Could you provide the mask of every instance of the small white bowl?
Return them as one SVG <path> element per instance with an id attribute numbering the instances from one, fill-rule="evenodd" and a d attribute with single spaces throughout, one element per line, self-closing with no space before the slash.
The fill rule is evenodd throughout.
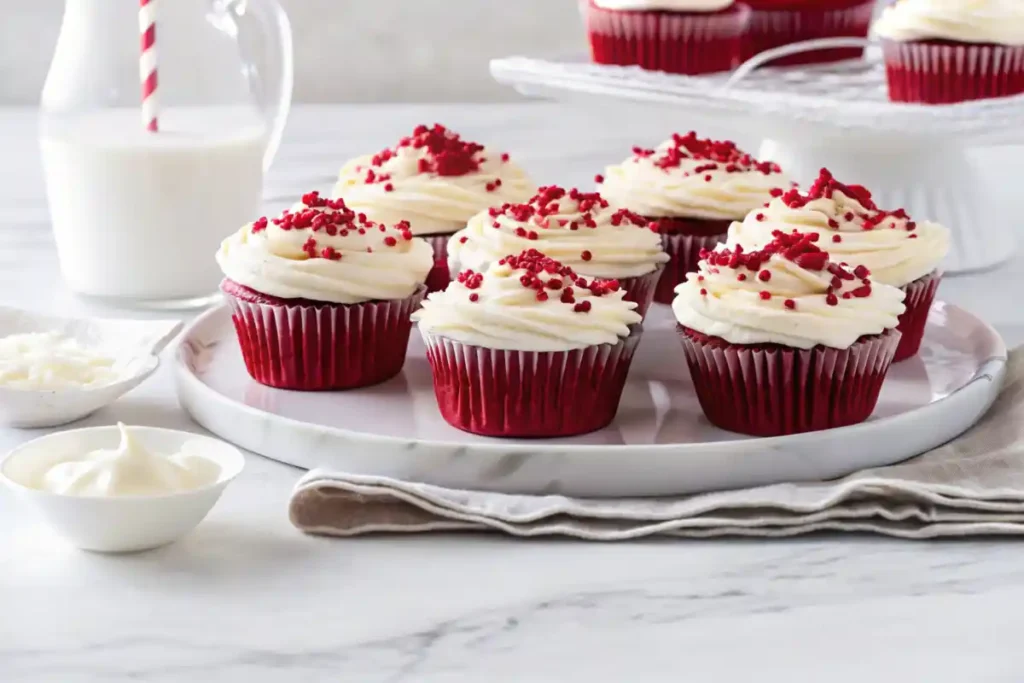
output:
<path id="1" fill-rule="evenodd" d="M 159 367 L 158 353 L 178 334 L 182 326 L 181 321 L 161 321 L 106 319 L 75 319 L 41 315 L 15 308 L 0 306 L 0 338 L 15 334 L 38 332 L 56 332 L 75 339 L 84 346 L 100 348 L 114 357 L 123 375 L 122 379 L 109 385 L 85 389 L 29 390 L 0 387 L 0 425 L 23 428 L 55 427 L 83 418 L 114 401 L 140 384 Z"/>
<path id="2" fill-rule="evenodd" d="M 36 509 L 55 531 L 75 546 L 85 550 L 114 553 L 147 550 L 171 543 L 194 529 L 212 509 L 226 487 L 244 469 L 244 456 L 238 449 L 220 440 L 187 432 L 149 427 L 130 427 L 146 448 L 157 454 L 176 454 L 186 441 L 196 441 L 199 447 L 194 451 L 218 464 L 222 470 L 216 482 L 193 490 L 157 496 L 86 497 L 51 493 L 32 487 L 50 467 L 66 459 L 69 450 L 80 451 L 83 455 L 93 450 L 117 448 L 121 434 L 115 425 L 57 432 L 31 441 L 11 451 L 0 463 L 0 480 Z"/>

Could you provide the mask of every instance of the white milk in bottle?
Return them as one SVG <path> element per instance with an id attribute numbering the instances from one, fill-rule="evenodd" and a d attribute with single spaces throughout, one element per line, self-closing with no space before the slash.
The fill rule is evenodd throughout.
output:
<path id="1" fill-rule="evenodd" d="M 70 288 L 83 295 L 155 305 L 189 305 L 214 295 L 221 276 L 213 256 L 221 240 L 244 224 L 258 217 L 263 181 L 263 159 L 268 133 L 258 118 L 232 107 L 166 109 L 160 113 L 160 132 L 144 131 L 138 109 L 104 109 L 51 118 L 42 130 L 41 149 L 54 234 L 62 272 Z"/>

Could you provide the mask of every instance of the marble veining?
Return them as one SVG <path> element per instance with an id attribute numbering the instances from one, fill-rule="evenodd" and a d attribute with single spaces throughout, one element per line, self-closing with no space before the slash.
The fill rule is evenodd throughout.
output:
<path id="1" fill-rule="evenodd" d="M 354 681 L 361 683 L 541 683 L 571 681 L 761 681 L 793 683 L 892 681 L 1015 683 L 1024 679 L 1018 634 L 1024 626 L 1024 570 L 1019 543 L 1011 541 L 905 542 L 870 537 L 825 535 L 791 540 L 648 541 L 611 545 L 558 540 L 524 542 L 480 534 L 364 538 L 348 541 L 305 537 L 291 529 L 286 517 L 288 495 L 300 471 L 256 456 L 198 531 L 179 543 L 151 553 L 117 558 L 80 553 L 57 542 L 4 491 L 0 500 L 0 682 L 105 683 L 119 681 L 231 683 Z M 298 108 L 267 187 L 268 210 L 278 210 L 304 189 L 328 186 L 338 164 L 348 154 L 384 146 L 400 131 L 422 120 L 441 120 L 483 139 L 501 141 L 542 180 L 589 184 L 596 166 L 621 157 L 631 144 L 655 143 L 670 126 L 687 127 L 681 117 L 598 121 L 590 111 L 543 105 Z M 35 146 L 31 111 L 0 109 L 0 302 L 61 314 L 112 313 L 73 299 L 59 282 Z M 944 281 L 941 296 L 995 324 L 1011 345 L 1024 341 L 1024 314 L 999 294 L 1022 290 L 1023 256 L 1010 268 Z M 201 431 L 177 406 L 168 362 L 149 381 L 78 426 L 124 422 Z M 994 178 L 1018 176 L 1013 153 L 985 155 Z M 1021 201 L 1006 183 L 994 186 L 1006 216 L 1020 215 Z M 0 429 L 0 449 L 6 450 L 40 433 Z"/>

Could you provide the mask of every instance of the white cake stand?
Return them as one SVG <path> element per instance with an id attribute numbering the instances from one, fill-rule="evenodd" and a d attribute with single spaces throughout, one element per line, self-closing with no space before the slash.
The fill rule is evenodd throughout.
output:
<path id="1" fill-rule="evenodd" d="M 609 97 L 683 107 L 689 116 L 723 121 L 764 138 L 760 156 L 777 161 L 798 181 L 806 184 L 826 165 L 839 177 L 870 187 L 883 207 L 905 207 L 911 215 L 949 225 L 955 239 L 945 267 L 947 273 L 975 271 L 996 266 L 1013 256 L 1014 240 L 1010 225 L 998 220 L 989 209 L 992 201 L 967 153 L 975 147 L 1024 142 L 1024 96 L 943 106 L 931 106 L 890 103 L 886 97 L 884 69 L 877 50 L 869 49 L 865 59 L 826 65 L 780 68 L 760 68 L 764 63 L 783 55 L 815 48 L 864 44 L 864 40 L 847 38 L 810 41 L 760 54 L 732 73 L 694 77 L 646 71 L 639 68 L 595 65 L 583 59 L 549 60 L 515 57 L 491 61 L 491 71 L 495 79 L 527 95 L 558 98 Z"/>

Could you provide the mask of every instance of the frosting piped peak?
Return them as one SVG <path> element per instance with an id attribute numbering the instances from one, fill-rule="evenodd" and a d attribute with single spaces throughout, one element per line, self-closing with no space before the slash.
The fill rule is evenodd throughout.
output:
<path id="1" fill-rule="evenodd" d="M 519 204 L 507 203 L 489 208 L 470 219 L 465 228 L 456 233 L 448 244 L 449 264 L 453 273 L 466 269 L 479 271 L 508 254 L 534 248 L 583 274 L 606 278 L 626 278 L 640 276 L 654 271 L 669 258 L 656 231 L 656 224 L 627 209 L 612 206 L 600 193 L 545 185 L 527 202 Z"/>
<path id="2" fill-rule="evenodd" d="M 650 219 L 671 218 L 686 218 L 712 220 L 733 220 L 742 218 L 749 210 L 761 206 L 771 198 L 770 191 L 783 192 L 793 184 L 775 162 L 759 160 L 730 141 L 699 138 L 694 130 L 684 134 L 675 134 L 655 148 L 634 147 L 631 156 L 619 164 L 606 167 L 605 173 L 596 178 L 602 194 L 614 205 L 624 207 Z"/>
<path id="3" fill-rule="evenodd" d="M 797 348 L 809 348 L 818 344 L 836 348 L 847 348 L 863 336 L 877 334 L 898 326 L 898 316 L 904 312 L 904 293 L 897 288 L 873 281 L 869 269 L 862 265 L 852 266 L 836 261 L 818 244 L 820 235 L 812 233 L 774 231 L 773 240 L 760 249 L 746 250 L 742 245 L 722 246 L 713 251 L 704 251 L 697 271 L 678 287 L 673 309 L 680 324 L 706 334 L 739 344 L 777 343 Z"/>
<path id="4" fill-rule="evenodd" d="M 776 190 L 772 192 L 773 198 L 768 204 L 747 214 L 743 220 L 730 225 L 727 241 L 729 245 L 741 244 L 750 248 L 760 248 L 774 239 L 775 233 L 797 231 L 817 234 L 837 260 L 868 267 L 880 281 L 895 286 L 903 286 L 939 268 L 949 248 L 949 230 L 935 223 L 913 220 L 904 209 L 887 210 L 879 207 L 870 191 L 863 186 L 841 182 L 826 169 L 821 169 L 818 177 L 806 192 L 793 189 L 788 191 Z"/>
<path id="5" fill-rule="evenodd" d="M 491 262 L 484 271 L 463 270 L 445 291 L 432 293 L 413 316 L 424 332 L 438 334 L 464 343 L 498 349 L 540 351 L 558 351 L 616 342 L 630 334 L 630 326 L 640 322 L 641 316 L 634 311 L 636 303 L 624 300 L 625 293 L 617 280 L 583 277 L 570 267 L 532 248 Z"/>

